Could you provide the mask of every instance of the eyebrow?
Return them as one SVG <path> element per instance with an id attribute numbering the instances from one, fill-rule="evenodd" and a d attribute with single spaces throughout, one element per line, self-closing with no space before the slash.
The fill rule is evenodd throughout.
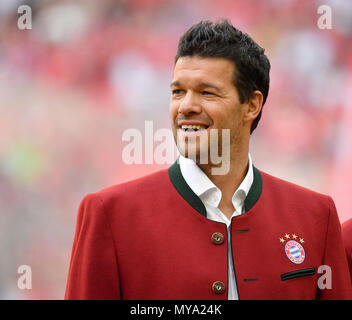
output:
<path id="1" fill-rule="evenodd" d="M 219 92 L 223 92 L 222 91 L 220 88 L 213 84 L 205 82 L 200 83 L 197 87 L 204 88 L 213 88 Z M 170 85 L 170 87 L 175 87 L 180 86 L 180 82 L 178 81 L 173 81 Z"/>

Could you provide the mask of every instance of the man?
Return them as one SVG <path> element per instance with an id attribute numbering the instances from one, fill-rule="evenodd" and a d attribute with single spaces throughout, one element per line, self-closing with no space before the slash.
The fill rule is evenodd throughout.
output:
<path id="1" fill-rule="evenodd" d="M 351 277 L 351 282 L 352 280 L 352 219 L 349 219 L 342 224 L 342 234 L 344 242 L 346 253 L 348 263 Z"/>
<path id="2" fill-rule="evenodd" d="M 249 153 L 250 136 L 257 125 L 268 94 L 270 64 L 262 49 L 247 35 L 238 30 L 226 20 L 215 24 L 205 20 L 193 26 L 180 38 L 171 88 L 170 112 L 174 136 L 181 154 L 180 159 L 169 168 L 136 180 L 111 187 L 85 197 L 80 205 L 65 299 L 306 299 L 348 299 L 352 297 L 347 265 L 341 235 L 340 225 L 333 200 L 328 196 L 322 195 L 271 176 L 254 167 Z M 221 162 L 214 156 L 214 150 L 220 150 Z M 321 267 L 328 266 L 323 276 Z"/>

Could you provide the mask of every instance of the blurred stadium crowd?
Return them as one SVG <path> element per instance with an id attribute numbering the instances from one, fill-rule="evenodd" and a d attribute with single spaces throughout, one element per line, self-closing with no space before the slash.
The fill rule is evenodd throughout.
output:
<path id="1" fill-rule="evenodd" d="M 301 0 L 238 1 L 230 0 L 213 1 L 165 0 L 39 0 L 35 1 L 1 0 L 0 5 L 0 291 L 0 299 L 63 299 L 78 205 L 84 194 L 163 168 L 157 165 L 127 165 L 123 163 L 121 155 L 124 144 L 121 139 L 123 131 L 128 128 L 139 128 L 143 133 L 145 120 L 153 120 L 155 129 L 169 127 L 168 108 L 173 62 L 178 40 L 184 31 L 199 20 L 226 17 L 236 26 L 249 34 L 264 48 L 272 64 L 270 93 L 258 128 L 253 135 L 251 153 L 256 166 L 275 175 L 326 194 L 332 195 L 336 203 L 341 221 L 352 217 L 352 206 L 349 193 L 352 179 L 352 2 L 348 0 L 311 1 Z M 32 8 L 33 23 L 31 31 L 17 29 L 18 6 L 26 3 Z M 317 8 L 323 4 L 330 5 L 333 14 L 332 29 L 323 31 L 317 27 Z M 17 286 L 17 267 L 25 264 L 32 267 L 32 290 L 19 290 Z"/>

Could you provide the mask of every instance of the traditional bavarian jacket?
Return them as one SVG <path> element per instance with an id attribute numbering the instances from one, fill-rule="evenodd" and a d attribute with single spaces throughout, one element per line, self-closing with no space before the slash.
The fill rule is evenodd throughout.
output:
<path id="1" fill-rule="evenodd" d="M 195 195 L 182 176 L 179 165 L 176 161 L 171 167 L 132 181 L 110 187 L 86 196 L 80 204 L 68 278 L 65 299 L 109 299 L 216 300 L 227 299 L 228 272 L 227 245 L 227 228 L 225 224 L 207 219 L 206 209 L 199 197 Z M 253 167 L 255 179 L 245 200 L 245 213 L 232 218 L 230 227 L 231 233 L 231 248 L 239 299 L 352 299 L 352 291 L 347 262 L 341 235 L 341 228 L 333 200 L 329 197 L 274 177 Z"/>
<path id="2" fill-rule="evenodd" d="M 346 253 L 348 263 L 351 277 L 351 282 L 352 280 L 352 219 L 350 219 L 343 223 L 342 228 L 342 234 L 344 242 Z"/>

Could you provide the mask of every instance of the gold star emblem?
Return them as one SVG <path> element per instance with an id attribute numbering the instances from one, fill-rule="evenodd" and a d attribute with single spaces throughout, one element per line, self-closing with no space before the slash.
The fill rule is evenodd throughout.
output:
<path id="1" fill-rule="evenodd" d="M 304 239 L 302 238 L 301 237 L 299 241 L 303 244 L 304 243 Z"/>
<path id="2" fill-rule="evenodd" d="M 285 237 L 288 239 L 290 239 L 290 235 L 289 234 L 285 234 Z"/>
<path id="3" fill-rule="evenodd" d="M 294 233 L 292 236 L 295 240 L 297 237 Z"/>
<path id="4" fill-rule="evenodd" d="M 283 238 L 280 238 L 280 242 L 282 243 L 285 242 Z"/>

